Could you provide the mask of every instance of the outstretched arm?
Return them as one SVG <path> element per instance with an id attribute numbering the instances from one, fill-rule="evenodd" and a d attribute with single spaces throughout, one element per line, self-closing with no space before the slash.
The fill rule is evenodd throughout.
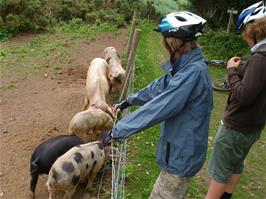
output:
<path id="1" fill-rule="evenodd" d="M 132 105 L 135 105 L 140 106 L 144 104 L 152 99 L 162 92 L 165 86 L 165 81 L 167 77 L 166 75 L 163 76 L 157 79 L 152 82 L 146 87 L 137 92 L 137 93 L 129 95 L 127 99 L 128 103 Z"/>
<path id="2" fill-rule="evenodd" d="M 112 138 L 126 138 L 131 135 L 154 125 L 160 122 L 172 117 L 181 111 L 185 105 L 194 87 L 198 82 L 199 76 L 199 72 L 195 72 L 182 76 L 174 77 L 169 83 L 165 91 L 156 96 L 148 102 L 135 111 L 130 114 L 118 122 L 112 131 Z"/>

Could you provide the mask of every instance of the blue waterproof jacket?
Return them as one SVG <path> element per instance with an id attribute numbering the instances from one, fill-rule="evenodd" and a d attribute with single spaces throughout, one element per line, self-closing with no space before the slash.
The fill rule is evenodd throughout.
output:
<path id="1" fill-rule="evenodd" d="M 188 53 L 184 54 L 173 64 L 169 61 L 165 63 L 162 67 L 166 74 L 155 80 L 146 87 L 134 94 L 130 95 L 127 99 L 130 104 L 142 106 L 135 111 L 131 113 L 119 121 L 112 130 L 112 138 L 126 138 L 131 135 L 152 126 L 161 122 L 161 130 L 159 142 L 157 146 L 157 161 L 161 168 L 170 173 L 176 174 L 180 176 L 190 177 L 196 174 L 200 169 L 204 163 L 207 150 L 208 140 L 208 133 L 211 109 L 213 109 L 213 100 L 211 83 L 208 71 L 207 66 L 202 56 L 200 47 Z M 173 75 L 170 72 L 176 71 Z"/>

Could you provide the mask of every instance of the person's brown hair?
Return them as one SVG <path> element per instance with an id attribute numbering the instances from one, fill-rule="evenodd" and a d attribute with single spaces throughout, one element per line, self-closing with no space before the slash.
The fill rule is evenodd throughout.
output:
<path id="1" fill-rule="evenodd" d="M 262 40 L 266 38 L 266 17 L 263 17 L 263 18 L 255 20 L 255 21 L 251 23 L 246 26 L 242 34 L 243 37 L 248 37 L 256 40 L 257 42 Z"/>
<path id="2" fill-rule="evenodd" d="M 168 51 L 170 55 L 170 60 L 171 62 L 175 62 L 181 55 L 190 51 L 198 47 L 196 40 L 195 40 L 184 42 L 180 39 L 172 37 L 163 37 L 163 43 L 165 47 Z"/>

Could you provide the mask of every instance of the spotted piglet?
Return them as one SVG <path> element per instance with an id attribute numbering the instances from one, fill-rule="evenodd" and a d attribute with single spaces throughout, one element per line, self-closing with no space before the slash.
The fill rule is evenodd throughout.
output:
<path id="1" fill-rule="evenodd" d="M 38 180 L 38 176 L 41 174 L 48 174 L 50 169 L 57 158 L 73 147 L 80 144 L 84 144 L 84 141 L 82 140 L 78 137 L 74 135 L 60 135 L 53 137 L 49 138 L 38 145 L 36 149 L 34 151 L 31 158 L 30 165 L 30 172 L 31 178 L 30 187 L 31 195 L 34 199 L 35 195 L 35 190 Z"/>
<path id="2" fill-rule="evenodd" d="M 49 173 L 47 184 L 49 195 L 49 199 L 61 198 L 66 199 L 71 199 L 75 193 L 76 189 L 80 183 L 85 183 L 87 180 L 86 191 L 90 188 L 95 177 L 97 173 L 103 165 L 105 157 L 105 153 L 103 144 L 99 141 L 84 144 L 74 147 L 56 160 L 51 169 Z"/>

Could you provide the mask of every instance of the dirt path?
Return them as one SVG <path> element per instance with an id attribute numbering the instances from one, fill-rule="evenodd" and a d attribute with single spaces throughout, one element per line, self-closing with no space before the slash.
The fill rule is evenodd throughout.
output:
<path id="1" fill-rule="evenodd" d="M 0 199 L 28 199 L 29 187 L 29 163 L 31 155 L 36 146 L 43 140 L 51 136 L 62 134 L 67 134 L 68 124 L 73 115 L 81 110 L 84 96 L 83 92 L 88 64 L 92 58 L 102 56 L 103 49 L 108 46 L 113 46 L 117 48 L 119 52 L 123 51 L 126 45 L 125 38 L 126 30 L 120 30 L 120 35 L 105 34 L 93 42 L 81 42 L 78 49 L 72 49 L 73 60 L 59 72 L 27 78 L 19 76 L 5 77 L 1 77 L 1 83 L 10 82 L 16 82 L 16 88 L 1 88 L 1 96 L 0 107 L 1 111 L 0 138 L 1 156 L 0 161 Z M 49 198 L 44 184 L 48 176 L 40 176 L 36 191 L 36 199 L 42 199 Z M 30 39 L 28 37 L 16 39 L 20 42 Z"/>

